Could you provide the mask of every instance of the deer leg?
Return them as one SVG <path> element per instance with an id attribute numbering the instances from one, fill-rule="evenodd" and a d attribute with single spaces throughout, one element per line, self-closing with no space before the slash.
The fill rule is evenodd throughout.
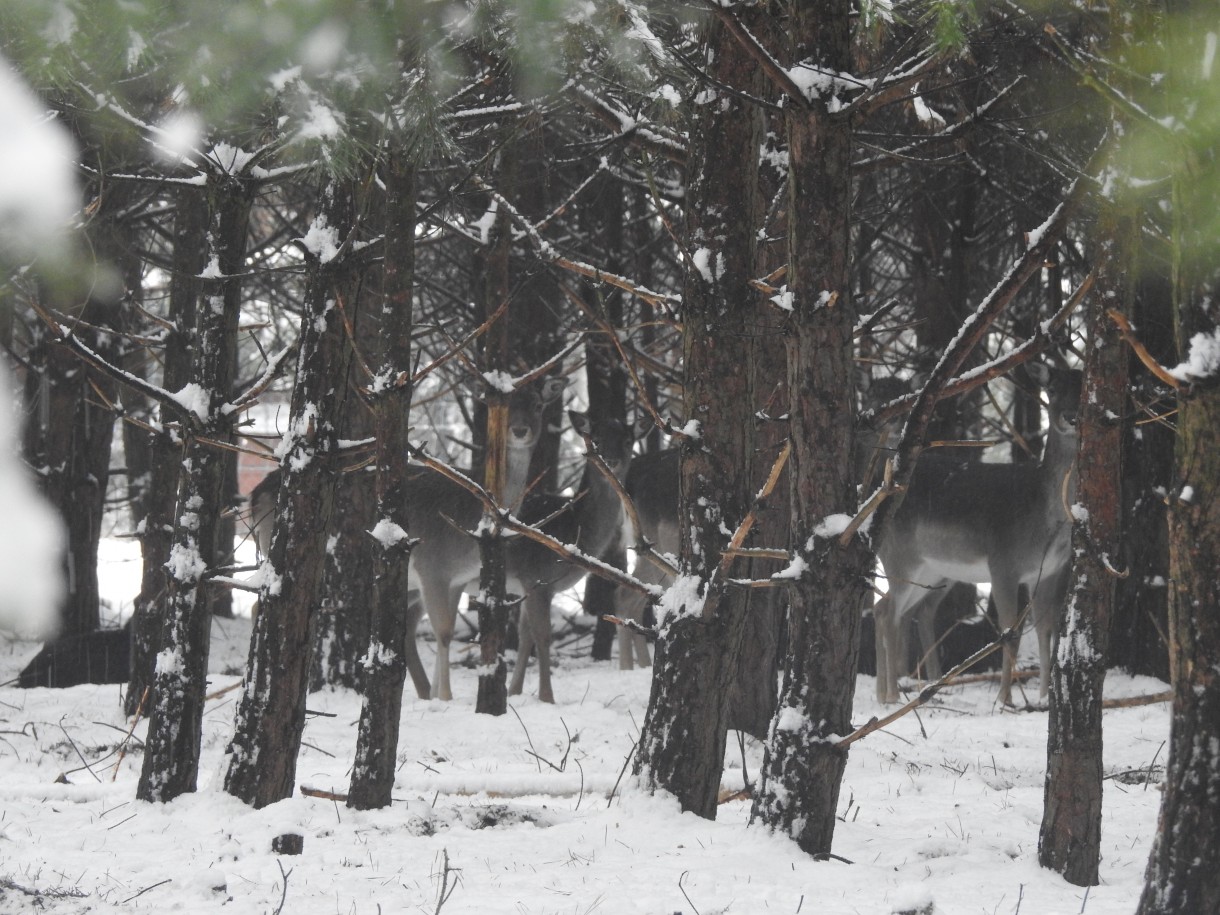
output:
<path id="1" fill-rule="evenodd" d="M 1052 671 L 1054 642 L 1057 637 L 1059 620 L 1064 611 L 1070 580 L 1070 565 L 1042 580 L 1035 590 L 1036 602 L 1034 606 L 1035 617 L 1034 624 L 1038 640 L 1040 675 L 1040 701 L 1047 698 Z"/>
<path id="2" fill-rule="evenodd" d="M 457 602 L 460 592 L 449 587 L 448 582 L 424 579 L 423 584 L 424 604 L 437 641 L 437 651 L 431 693 L 432 699 L 451 700 L 449 652 L 456 622 Z"/>
<path id="3" fill-rule="evenodd" d="M 509 695 L 520 695 L 523 691 L 525 677 L 535 641 L 528 610 L 523 600 L 518 620 L 518 644 L 517 655 L 509 688 Z"/>
<path id="4" fill-rule="evenodd" d="M 1003 578 L 992 578 L 992 593 L 996 606 L 999 627 L 1002 633 L 1014 626 L 1019 616 L 1020 581 Z M 999 694 L 998 698 L 1002 705 L 1012 706 L 1011 689 L 1020 640 L 1018 635 L 1016 644 L 1008 643 L 1004 644 Z"/>
<path id="5" fill-rule="evenodd" d="M 419 699 L 429 699 L 431 695 L 431 686 L 419 653 L 416 634 L 419 621 L 423 612 L 423 606 L 417 593 L 415 599 L 408 601 L 403 650 L 405 664 L 413 682 Z"/>
<path id="6" fill-rule="evenodd" d="M 939 607 L 947 596 L 952 587 L 949 583 L 943 583 L 940 587 L 928 593 L 915 609 L 913 613 L 919 638 L 921 655 L 920 660 L 924 677 L 929 680 L 938 680 L 942 675 L 942 667 L 940 661 L 935 624 Z"/>
<path id="7" fill-rule="evenodd" d="M 640 669 L 651 667 L 651 658 L 647 639 L 642 635 L 638 633 L 632 633 L 631 643 L 634 648 L 636 656 L 636 664 Z"/>
<path id="8" fill-rule="evenodd" d="M 640 667 L 647 667 L 651 664 L 646 639 L 626 627 L 619 626 L 617 637 L 619 656 L 619 665 L 621 670 L 631 670 L 637 661 Z M 616 591 L 616 603 L 623 618 L 636 623 L 642 623 L 647 602 L 647 597 L 637 591 L 620 586 Z M 640 558 L 636 562 L 633 569 L 633 576 L 648 584 L 661 584 L 667 578 L 652 561 Z"/>
<path id="9" fill-rule="evenodd" d="M 875 635 L 874 639 L 875 645 L 877 677 L 876 686 L 877 700 L 882 703 L 896 702 L 898 697 L 897 684 L 897 668 L 898 662 L 895 652 L 897 637 L 894 624 L 893 602 L 892 593 L 887 593 L 878 599 L 873 610 Z"/>
<path id="10" fill-rule="evenodd" d="M 643 600 L 642 596 L 620 585 L 616 590 L 616 608 L 623 619 L 629 621 L 637 621 L 642 615 L 642 611 L 637 605 Z M 616 639 L 618 648 L 619 670 L 632 670 L 634 665 L 634 634 L 628 627 L 620 625 L 617 629 Z M 638 578 L 642 571 L 638 561 L 632 573 Z"/>
<path id="11" fill-rule="evenodd" d="M 538 695 L 541 701 L 554 704 L 554 698 L 551 681 L 550 653 L 552 634 L 550 615 L 553 592 L 549 587 L 538 586 L 526 599 L 526 604 L 534 639 L 535 651 L 538 663 L 539 685 Z"/>

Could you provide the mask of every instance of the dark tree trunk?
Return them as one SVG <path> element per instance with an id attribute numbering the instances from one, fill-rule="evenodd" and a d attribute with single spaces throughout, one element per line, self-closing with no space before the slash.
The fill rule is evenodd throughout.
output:
<path id="1" fill-rule="evenodd" d="M 585 342 L 589 415 L 595 426 L 608 420 L 617 419 L 626 425 L 627 375 L 613 342 L 595 331 Z M 624 204 L 618 182 L 606 174 L 594 182 L 591 224 L 587 230 L 604 256 L 607 270 L 623 273 Z M 596 620 L 592 649 L 593 660 L 610 661 L 616 637 L 615 625 L 602 618 L 608 614 L 615 614 L 616 585 L 598 575 L 589 575 L 585 581 L 584 610 Z M 623 323 L 623 296 L 618 290 L 586 284 L 584 288 L 585 301 L 598 310 L 612 328 L 620 328 Z M 626 569 L 626 554 L 621 544 L 605 557 L 606 561 L 620 569 Z"/>
<path id="2" fill-rule="evenodd" d="M 291 796 L 294 789 L 297 756 L 305 722 L 305 704 L 315 632 L 317 601 L 335 487 L 337 426 L 344 406 L 341 395 L 350 352 L 335 299 L 350 301 L 356 260 L 345 245 L 331 260 L 308 258 L 309 280 L 302 316 L 297 374 L 281 461 L 282 480 L 277 499 L 275 527 L 259 593 L 259 612 L 254 628 L 244 691 L 239 704 L 224 790 L 257 808 Z M 337 232 L 336 242 L 347 242 L 355 224 L 352 191 L 347 185 L 334 180 L 324 193 L 317 224 Z"/>
<path id="3" fill-rule="evenodd" d="M 145 492 L 145 513 L 140 533 L 142 552 L 142 574 L 140 590 L 135 600 L 132 624 L 132 675 L 125 702 L 126 714 L 136 713 L 152 683 L 156 655 L 159 649 L 169 585 L 168 562 L 172 545 L 179 478 L 184 456 L 181 442 L 174 442 L 167 432 L 147 434 L 150 457 L 149 481 Z M 162 387 L 169 392 L 181 390 L 191 379 L 196 314 L 207 252 L 208 195 L 188 186 L 177 193 L 168 320 L 170 327 L 164 338 Z M 162 429 L 172 420 L 165 407 L 159 408 Z"/>
<path id="4" fill-rule="evenodd" d="M 311 690 L 330 685 L 361 689 L 364 672 L 360 659 L 370 645 L 370 613 L 373 600 L 374 556 L 368 536 L 378 519 L 376 461 L 372 466 L 338 474 L 335 484 L 335 502 L 344 509 L 331 515 L 326 563 L 321 585 L 311 677 Z M 369 312 L 369 285 L 376 282 L 380 267 L 365 269 L 360 292 L 346 303 L 347 316 L 353 326 L 356 345 L 371 361 L 385 346 L 381 323 L 384 316 Z M 371 410 L 366 408 L 357 389 L 369 383 L 361 367 L 353 361 L 342 383 L 347 387 L 346 402 L 352 406 L 339 419 L 339 436 L 351 442 L 374 437 L 376 420 Z M 346 468 L 360 464 L 365 456 L 356 454 L 343 462 Z"/>
<path id="5" fill-rule="evenodd" d="M 55 341 L 55 336 L 38 327 L 28 361 L 24 399 L 28 413 L 24 436 L 24 456 L 37 475 L 44 495 L 60 514 L 68 538 L 63 570 L 67 587 L 61 618 L 60 640 L 85 639 L 100 626 L 97 556 L 108 481 L 115 415 L 105 401 L 115 402 L 118 387 L 112 379 L 84 365 L 76 355 Z M 87 323 L 73 328 L 73 333 L 114 365 L 120 361 L 121 347 L 107 328 L 120 329 L 123 309 L 118 299 L 89 298 L 84 304 L 55 302 L 57 308 Z M 123 230 L 103 215 L 89 233 L 95 252 L 105 261 L 124 252 Z"/>
<path id="6" fill-rule="evenodd" d="M 381 305 L 378 323 L 382 343 L 371 393 L 376 452 L 377 537 L 365 547 L 371 553 L 373 586 L 368 650 L 363 662 L 363 699 L 348 805 L 362 810 L 389 805 L 396 764 L 403 689 L 407 672 L 403 648 L 408 637 L 404 605 L 407 588 L 410 542 L 407 536 L 409 510 L 404 491 L 408 469 L 412 310 L 416 189 L 414 167 L 400 155 L 390 155 L 383 174 L 387 192 Z"/>
<path id="7" fill-rule="evenodd" d="M 826 854 L 830 849 L 847 750 L 836 747 L 836 736 L 850 734 L 861 614 L 874 559 L 858 537 L 841 547 L 835 528 L 823 525 L 829 516 L 853 514 L 856 506 L 853 455 L 855 404 L 853 346 L 854 313 L 850 300 L 851 127 L 847 117 L 830 113 L 826 99 L 816 99 L 807 110 L 789 109 L 789 271 L 787 280 L 793 307 L 787 345 L 790 407 L 792 544 L 804 567 L 790 592 L 788 664 L 753 812 L 765 826 L 787 832 L 807 853 Z M 809 62 L 836 74 L 851 71 L 851 4 L 845 0 L 819 4 L 795 3 L 791 5 L 794 60 Z"/>
<path id="8" fill-rule="evenodd" d="M 687 266 L 683 291 L 685 407 L 686 422 L 697 424 L 697 433 L 681 442 L 679 527 L 681 531 L 680 577 L 671 589 L 657 644 L 651 696 L 642 729 L 635 769 L 650 789 L 672 792 L 685 810 L 714 819 L 728 728 L 729 695 L 743 638 L 748 601 L 727 582 L 728 565 L 720 555 L 729 545 L 725 531 L 735 531 L 751 510 L 754 455 L 753 355 L 750 340 L 754 293 L 749 284 L 755 264 L 756 229 L 759 224 L 758 165 L 761 118 L 753 104 L 725 91 L 715 91 L 716 101 L 701 107 L 691 135 L 687 199 L 687 245 L 694 259 Z M 719 19 L 711 21 L 704 46 L 716 83 L 749 91 L 757 79 L 758 67 Z"/>
<path id="9" fill-rule="evenodd" d="M 1136 422 L 1128 424 L 1124 447 L 1124 517 L 1126 521 L 1123 560 L 1131 574 L 1119 581 L 1110 643 L 1109 666 L 1120 666 L 1132 673 L 1169 680 L 1168 610 L 1169 551 L 1167 517 L 1164 493 L 1172 489 L 1175 436 L 1172 426 L 1137 413 Z M 1132 317 L 1141 341 L 1162 364 L 1174 364 L 1176 355 L 1173 337 L 1172 292 L 1168 279 L 1149 258 L 1141 260 Z M 1142 401 L 1152 401 L 1153 412 L 1164 409 L 1149 392 L 1136 395 Z M 1141 377 L 1137 358 L 1131 354 L 1133 379 Z"/>
<path id="10" fill-rule="evenodd" d="M 499 524 L 485 513 L 478 537 L 481 564 L 479 593 L 470 601 L 470 609 L 478 615 L 481 672 L 478 678 L 476 713 L 500 715 L 507 713 L 507 665 L 505 659 L 510 602 L 506 593 L 506 547 Z M 508 396 L 503 391 L 493 390 L 488 393 L 486 405 L 486 433 L 482 484 L 499 504 L 503 495 L 507 470 Z M 497 224 L 497 234 L 483 260 L 485 297 L 484 314 L 489 317 L 503 304 L 511 300 L 513 291 L 510 269 L 511 231 L 506 214 L 501 214 Z M 509 368 L 509 335 L 515 310 L 510 307 L 489 329 L 484 338 L 482 371 L 505 373 Z M 502 192 L 512 186 L 511 163 L 500 175 Z"/>
<path id="11" fill-rule="evenodd" d="M 224 495 L 227 451 L 214 444 L 232 441 L 232 418 L 220 409 L 230 399 L 234 381 L 234 353 L 241 299 L 241 282 L 253 188 L 237 176 L 210 175 L 207 190 L 204 262 L 217 268 L 201 284 L 201 307 L 197 308 L 194 336 L 190 343 L 192 358 L 191 379 L 208 399 L 208 416 L 185 415 L 182 425 L 184 457 L 172 525 L 164 617 L 151 688 L 151 707 L 145 755 L 136 796 L 143 800 L 166 802 L 196 787 L 212 618 L 204 578 L 207 572 Z"/>
<path id="12" fill-rule="evenodd" d="M 1127 312 L 1132 292 L 1127 277 L 1133 273 L 1137 223 L 1132 213 L 1108 206 L 1099 223 L 1099 266 L 1096 288 L 1090 300 L 1082 401 L 1079 416 L 1079 465 L 1088 469 L 1078 479 L 1078 511 L 1073 530 L 1073 579 L 1068 612 L 1061 615 L 1058 626 L 1058 652 L 1051 676 L 1049 695 L 1048 756 L 1043 815 L 1039 839 L 1039 862 L 1078 886 L 1097 884 L 1100 853 L 1102 801 L 1102 694 L 1117 572 L 1113 564 L 1122 551 L 1122 448 L 1127 410 L 1127 348 L 1106 312 L 1115 306 Z"/>
<path id="13" fill-rule="evenodd" d="M 370 635 L 369 609 L 372 603 L 373 557 L 368 534 L 377 521 L 377 498 L 374 474 L 367 468 L 340 474 L 335 483 L 335 501 L 344 511 L 332 515 L 329 536 L 333 544 L 327 553 L 321 588 L 310 682 L 313 690 L 329 685 L 360 689 L 364 678 L 360 658 L 368 646 Z M 355 405 L 342 419 L 344 425 L 340 435 L 347 440 L 358 440 L 374 434 L 368 411 L 355 402 L 357 395 L 349 390 L 348 402 Z M 360 382 L 350 376 L 346 383 L 349 387 Z M 363 337 L 357 329 L 357 340 Z"/>
<path id="14" fill-rule="evenodd" d="M 1220 508 L 1220 392 L 1214 367 L 1208 376 L 1178 391 L 1176 478 L 1169 500 L 1170 582 L 1170 664 L 1174 695 L 1169 754 L 1161 810 L 1137 915 L 1186 915 L 1220 910 L 1220 747 Z M 1181 360 L 1201 357 L 1197 349 L 1220 338 L 1215 302 L 1220 293 L 1220 242 L 1215 231 L 1216 212 L 1220 212 L 1220 169 L 1212 136 L 1187 127 L 1167 155 L 1177 157 L 1174 193 L 1174 299 Z M 1208 3 L 1173 3 L 1175 18 L 1168 21 L 1169 93 L 1177 120 L 1188 126 L 1193 120 L 1187 113 L 1211 103 L 1215 77 L 1201 76 L 1197 65 L 1214 33 L 1214 7 Z"/>
<path id="15" fill-rule="evenodd" d="M 533 249 L 524 254 L 515 252 L 510 263 L 513 302 L 512 321 L 508 324 L 510 369 L 515 372 L 541 365 L 560 349 L 559 316 L 563 310 L 563 297 L 552 269 L 539 265 Z M 544 120 L 539 114 L 528 117 L 522 136 L 505 150 L 500 181 L 515 193 L 517 208 L 525 218 L 537 223 L 548 215 L 551 207 L 550 167 L 555 153 L 549 149 Z M 532 454 L 530 479 L 538 481 L 535 489 L 553 493 L 559 485 L 560 430 L 564 427 L 564 406 L 561 397 L 546 404 L 541 436 Z"/>
<path id="16" fill-rule="evenodd" d="M 1220 680 L 1215 673 L 1220 667 L 1220 583 L 1215 570 L 1220 567 L 1220 391 L 1212 387 L 1182 398 L 1178 418 L 1178 482 L 1170 512 L 1171 573 L 1175 585 L 1170 604 L 1170 638 L 1175 663 L 1173 716 L 1164 794 L 1155 839 L 1148 866 L 1145 889 L 1138 908 L 1139 915 L 1183 915 L 1220 911 L 1220 869 L 1215 866 L 1220 849 L 1220 810 L 1215 801 L 1220 792 Z"/>

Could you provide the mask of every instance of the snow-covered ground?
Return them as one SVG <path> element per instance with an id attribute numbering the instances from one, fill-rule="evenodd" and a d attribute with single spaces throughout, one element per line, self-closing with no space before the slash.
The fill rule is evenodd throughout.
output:
<path id="1" fill-rule="evenodd" d="M 120 762 L 115 752 L 127 729 L 117 685 L 59 691 L 0 688 L 0 912 L 365 913 L 649 913 L 882 913 L 1127 914 L 1136 906 L 1159 803 L 1169 712 L 1164 704 L 1106 711 L 1106 781 L 1102 885 L 1086 892 L 1039 868 L 1036 853 L 1045 760 L 1046 713 L 1001 713 L 994 705 L 994 683 L 947 690 L 940 704 L 907 717 L 853 747 L 842 792 L 834 861 L 812 862 L 789 841 L 748 824 L 749 802 L 725 802 L 715 823 L 680 813 L 672 799 L 645 795 L 623 772 L 645 712 L 650 671 L 625 672 L 568 655 L 559 657 L 554 706 L 524 696 L 499 720 L 473 714 L 476 671 L 457 666 L 453 702 L 405 702 L 394 806 L 382 812 L 355 812 L 331 800 L 298 796 L 257 812 L 223 793 L 224 748 L 232 730 L 234 691 L 208 702 L 200 792 L 160 807 L 133 800 L 141 759 L 137 741 Z M 312 694 L 297 784 L 326 791 L 346 792 L 359 712 L 359 697 L 345 690 Z M 212 689 L 235 685 L 249 638 L 249 621 L 217 620 L 213 628 Z M 762 748 L 748 744 L 744 766 L 736 743 L 728 749 L 724 788 L 736 788 L 758 771 Z M 11 678 L 38 646 L 0 642 L 0 683 Z M 1158 692 L 1164 684 L 1112 674 L 1106 686 L 1110 697 Z M 272 838 L 287 831 L 304 835 L 304 854 L 288 858 L 271 852 Z M 859 678 L 856 721 L 878 714 L 872 677 Z"/>

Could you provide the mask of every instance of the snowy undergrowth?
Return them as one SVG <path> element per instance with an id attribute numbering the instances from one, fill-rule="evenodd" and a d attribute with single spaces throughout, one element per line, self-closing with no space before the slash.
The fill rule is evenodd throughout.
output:
<path id="1" fill-rule="evenodd" d="M 526 697 L 511 701 L 516 713 L 497 719 L 473 715 L 476 673 L 460 665 L 454 672 L 455 702 L 406 702 L 394 807 L 381 812 L 354 812 L 330 800 L 300 796 L 255 812 L 222 793 L 223 751 L 232 730 L 234 691 L 208 703 L 200 792 L 161 807 L 133 800 L 141 757 L 134 751 L 116 769 L 113 751 L 126 729 L 118 686 L 0 692 L 0 911 L 246 913 L 320 913 L 435 912 L 443 883 L 449 894 L 443 913 L 819 913 L 1091 913 L 1130 913 L 1138 896 L 1160 797 L 1140 772 L 1163 760 L 1169 713 L 1165 704 L 1106 712 L 1106 772 L 1130 774 L 1107 780 L 1101 880 L 1087 895 L 1036 865 L 1045 758 L 1046 714 L 997 712 L 992 683 L 960 687 L 944 693 L 942 705 L 905 718 L 853 747 L 841 798 L 835 853 L 848 861 L 812 862 L 784 839 L 747 825 L 748 803 L 726 802 L 714 824 L 679 812 L 672 800 L 644 795 L 626 778 L 608 801 L 643 720 L 650 674 L 560 657 L 554 707 Z M 359 697 L 345 690 L 315 693 L 298 770 L 298 785 L 345 792 L 359 711 Z M 247 621 L 215 623 L 212 670 L 239 670 L 250 632 Z M 1157 681 L 1110 675 L 1108 695 L 1148 694 L 1165 688 Z M 0 681 L 9 679 L 36 647 L 19 643 L 0 648 Z M 271 838 L 287 831 L 304 835 L 304 854 L 285 858 L 271 853 Z M 856 721 L 878 714 L 872 677 L 859 678 Z M 730 748 L 725 788 L 740 787 L 743 767 L 736 746 Z M 761 750 L 751 745 L 745 763 L 750 779 L 758 772 Z M 235 676 L 216 675 L 213 689 L 236 683 Z"/>

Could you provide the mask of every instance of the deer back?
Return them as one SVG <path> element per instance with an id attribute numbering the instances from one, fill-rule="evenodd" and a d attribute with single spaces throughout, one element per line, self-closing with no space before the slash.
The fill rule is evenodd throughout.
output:
<path id="1" fill-rule="evenodd" d="M 929 453 L 920 458 L 900 509 L 893 518 L 879 551 L 888 575 L 917 581 L 938 578 L 976 583 L 994 581 L 998 572 L 1025 583 L 1066 566 L 1070 555 L 1070 505 L 1074 498 L 1074 464 L 1077 440 L 1076 423 L 1080 392 L 1080 373 L 1037 367 L 1030 372 L 1048 391 L 1050 427 L 1042 460 L 1037 464 L 984 463 Z"/>

